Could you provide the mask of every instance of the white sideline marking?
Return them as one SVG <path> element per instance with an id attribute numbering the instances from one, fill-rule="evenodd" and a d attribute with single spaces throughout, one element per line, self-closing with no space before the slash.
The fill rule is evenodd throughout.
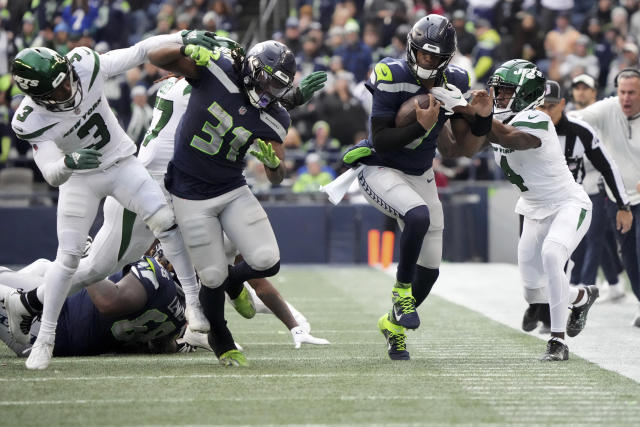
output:
<path id="1" fill-rule="evenodd" d="M 440 276 L 431 293 L 482 314 L 491 319 L 525 333 L 521 329 L 522 316 L 527 305 L 524 299 L 519 272 L 516 265 L 495 263 L 491 264 L 479 263 L 442 263 L 440 270 Z M 632 327 L 631 322 L 637 310 L 638 303 L 634 295 L 629 291 L 621 303 L 595 303 L 589 312 L 587 327 L 576 337 L 566 339 L 570 352 L 596 364 L 605 369 L 613 371 L 640 383 L 640 328 Z M 534 331 L 528 334 L 546 341 L 549 335 L 541 335 Z M 384 272 L 395 277 L 396 263 Z M 544 346 L 540 346 L 540 354 L 544 353 Z"/>

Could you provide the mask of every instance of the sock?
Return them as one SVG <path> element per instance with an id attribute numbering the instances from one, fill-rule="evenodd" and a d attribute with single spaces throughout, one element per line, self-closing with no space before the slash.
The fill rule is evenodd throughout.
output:
<path id="1" fill-rule="evenodd" d="M 400 238 L 400 252 L 396 278 L 399 282 L 406 283 L 410 283 L 414 276 L 415 268 L 422 246 L 424 238 L 428 230 L 430 223 L 429 211 L 427 205 L 421 205 L 409 210 L 402 218 L 404 225 Z"/>
<path id="2" fill-rule="evenodd" d="M 582 297 L 579 300 L 574 303 L 573 304 L 574 307 L 580 307 L 584 305 L 585 305 L 588 300 L 588 297 L 587 292 L 585 288 L 582 289 L 584 289 Z"/>
<path id="3" fill-rule="evenodd" d="M 55 335 L 56 326 L 59 315 L 71 285 L 71 278 L 76 270 L 66 267 L 56 260 L 50 267 L 45 276 L 45 282 L 48 287 L 44 300 L 40 329 L 38 339 L 42 336 L 42 339 L 48 339 Z"/>
<path id="4" fill-rule="evenodd" d="M 551 340 L 553 340 L 557 341 L 563 344 L 565 344 L 565 340 L 562 338 L 554 336 L 553 337 L 552 335 Z"/>
<path id="5" fill-rule="evenodd" d="M 37 292 L 37 288 L 29 291 L 21 297 L 21 301 L 27 306 L 30 311 L 37 313 L 41 313 L 43 309 L 43 303 L 38 299 Z"/>
<path id="6" fill-rule="evenodd" d="M 224 305 L 225 297 L 224 288 L 221 286 L 213 289 L 206 286 L 201 286 L 199 296 L 203 311 L 210 323 L 209 342 L 217 357 L 228 351 L 236 348 L 231 332 L 226 325 L 227 323 L 224 316 Z"/>
<path id="7" fill-rule="evenodd" d="M 411 283 L 403 283 L 399 281 L 396 281 L 395 288 L 406 289 L 410 289 L 412 285 Z"/>
<path id="8" fill-rule="evenodd" d="M 543 244 L 542 251 L 542 262 L 544 271 L 548 278 L 548 289 L 550 309 L 551 327 L 551 332 L 565 332 L 568 313 L 567 308 L 571 301 L 569 297 L 570 290 L 568 280 L 563 270 L 564 264 L 568 258 L 568 251 L 564 246 L 556 242 L 548 241 Z"/>
<path id="9" fill-rule="evenodd" d="M 416 307 L 420 306 L 429 294 L 439 275 L 439 269 L 431 269 L 416 265 L 416 269 L 414 274 L 414 278 L 412 282 L 412 294 L 416 301 Z"/>
<path id="10" fill-rule="evenodd" d="M 243 284 L 245 281 L 258 278 L 270 277 L 278 273 L 280 267 L 280 263 L 279 261 L 273 266 L 265 270 L 254 270 L 246 261 L 242 261 L 234 266 L 230 266 L 228 276 L 222 286 L 227 292 L 230 298 L 236 299 L 242 290 Z"/>
<path id="11" fill-rule="evenodd" d="M 185 246 L 181 234 L 177 228 L 163 233 L 163 237 L 160 239 L 163 251 L 167 259 L 172 265 L 184 292 L 187 304 L 193 303 L 198 297 L 200 287 L 197 281 L 196 274 Z"/>

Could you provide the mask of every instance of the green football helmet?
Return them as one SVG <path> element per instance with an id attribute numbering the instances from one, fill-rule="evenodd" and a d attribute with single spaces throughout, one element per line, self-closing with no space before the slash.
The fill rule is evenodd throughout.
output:
<path id="1" fill-rule="evenodd" d="M 494 88 L 495 93 L 494 106 L 494 114 L 498 115 L 513 114 L 517 113 L 521 111 L 534 109 L 543 103 L 545 91 L 545 84 L 546 80 L 542 72 L 531 62 L 521 59 L 514 59 L 506 62 L 500 65 L 488 81 L 488 85 Z"/>
<path id="2" fill-rule="evenodd" d="M 80 103 L 82 99 L 82 92 L 80 82 L 76 73 L 67 58 L 48 48 L 39 47 L 24 49 L 18 53 L 12 64 L 12 73 L 14 81 L 23 92 L 32 98 L 34 102 L 52 111 L 67 111 L 75 109 Z M 66 79 L 69 79 L 71 89 L 68 94 L 64 94 L 63 99 L 54 99 L 53 92 L 64 83 Z"/>

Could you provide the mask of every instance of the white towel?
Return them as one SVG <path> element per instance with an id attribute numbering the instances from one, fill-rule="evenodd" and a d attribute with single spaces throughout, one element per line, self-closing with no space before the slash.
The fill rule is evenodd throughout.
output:
<path id="1" fill-rule="evenodd" d="M 345 172 L 328 184 L 320 188 L 320 190 L 326 193 L 331 203 L 337 205 L 344 197 L 349 190 L 360 171 L 364 169 L 364 164 L 355 169 L 350 169 Z"/>

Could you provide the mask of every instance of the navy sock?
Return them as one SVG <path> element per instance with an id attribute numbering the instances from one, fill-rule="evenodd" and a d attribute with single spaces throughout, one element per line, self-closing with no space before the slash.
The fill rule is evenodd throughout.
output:
<path id="1" fill-rule="evenodd" d="M 412 285 L 412 294 L 416 301 L 416 308 L 426 299 L 430 292 L 439 275 L 439 269 L 429 269 L 416 264 L 416 268 Z"/>
<path id="2" fill-rule="evenodd" d="M 413 278 L 417 260 L 420 253 L 423 241 L 430 224 L 430 217 L 427 205 L 421 205 L 410 210 L 403 216 L 404 226 L 400 239 L 400 254 L 396 277 L 399 282 L 406 283 L 410 283 Z"/>
<path id="3" fill-rule="evenodd" d="M 237 298 L 242 290 L 244 282 L 251 279 L 258 278 L 271 277 L 278 273 L 280 267 L 280 263 L 279 261 L 273 266 L 266 270 L 255 270 L 244 261 L 242 261 L 234 266 L 230 266 L 228 276 L 223 285 L 223 287 L 227 292 L 230 298 L 233 299 Z"/>
<path id="4" fill-rule="evenodd" d="M 201 285 L 199 297 L 203 312 L 210 322 L 209 343 L 218 357 L 225 352 L 236 348 L 231 332 L 227 327 L 227 323 L 224 314 L 224 303 L 225 301 L 224 288 L 221 286 L 217 288 L 209 288 Z"/>

